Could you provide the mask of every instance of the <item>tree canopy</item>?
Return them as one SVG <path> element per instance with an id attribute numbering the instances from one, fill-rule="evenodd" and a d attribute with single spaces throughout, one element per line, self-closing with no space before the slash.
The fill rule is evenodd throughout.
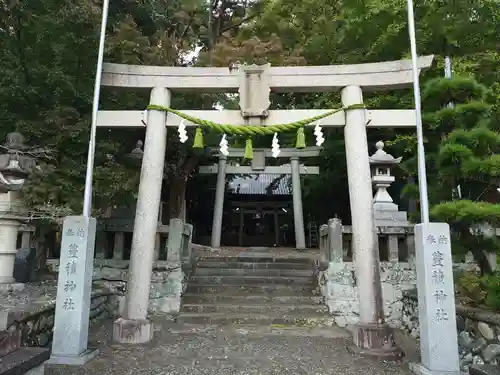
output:
<path id="1" fill-rule="evenodd" d="M 111 2 L 106 41 L 106 61 L 129 64 L 223 66 L 236 62 L 281 65 L 301 65 L 340 64 L 395 60 L 409 57 L 406 4 L 404 0 L 369 0 L 345 3 L 335 1 L 235 0 L 188 1 L 146 0 L 138 1 L 120 0 Z M 49 203 L 77 211 L 81 210 L 102 2 L 94 0 L 70 0 L 63 3 L 55 0 L 21 2 L 2 0 L 0 4 L 0 122 L 0 137 L 13 130 L 21 131 L 32 145 L 39 145 L 52 150 L 52 158 L 44 161 L 42 172 L 32 178 L 25 192 L 32 207 L 45 207 Z M 464 150 L 474 137 L 493 137 L 500 123 L 500 78 L 499 61 L 500 9 L 496 0 L 454 1 L 430 0 L 416 3 L 418 54 L 436 54 L 436 65 L 422 77 L 423 84 L 442 75 L 443 58 L 447 53 L 452 57 L 454 75 L 475 78 L 474 88 L 481 87 L 481 97 L 474 96 L 472 102 L 464 102 L 448 96 L 444 99 L 457 102 L 455 109 L 437 107 L 437 102 L 424 102 L 426 116 L 455 116 L 465 107 L 468 127 L 456 129 L 455 124 L 426 132 L 430 169 L 434 169 L 434 160 L 445 160 L 445 150 Z M 143 136 L 143 131 L 111 131 L 99 128 L 94 183 L 94 207 L 98 215 L 105 214 L 108 207 L 135 201 L 140 167 L 127 156 Z M 323 171 L 319 177 L 305 179 L 305 212 L 323 221 L 336 214 L 348 220 L 347 187 L 343 135 L 340 129 L 325 131 L 326 142 L 321 157 L 314 161 Z M 170 187 L 171 216 L 181 216 L 188 182 L 195 173 L 200 155 L 193 153 L 190 147 L 179 143 L 176 132 L 169 132 L 164 185 Z M 412 165 L 415 138 L 413 131 L 378 130 L 368 132 L 370 145 L 381 139 L 388 141 L 394 156 L 403 156 L 407 162 L 399 177 L 405 182 L 415 175 Z M 338 93 L 316 94 L 280 94 L 272 93 L 272 108 L 333 108 L 339 105 Z M 99 107 L 106 109 L 141 109 L 147 107 L 149 93 L 142 90 L 114 90 L 103 88 Z M 413 108 L 411 89 L 365 95 L 369 108 Z M 172 107 L 180 109 L 210 109 L 217 103 L 234 106 L 234 99 L 215 95 L 175 95 Z M 480 182 L 461 181 L 465 172 L 443 165 L 443 178 L 474 190 L 473 201 Z M 487 109 L 489 119 L 487 131 L 479 117 L 478 108 Z M 488 150 L 479 155 L 472 149 L 475 158 L 492 157 L 496 151 Z M 474 170 L 484 177 L 483 165 Z M 432 81 L 434 85 L 444 85 L 439 81 Z"/>

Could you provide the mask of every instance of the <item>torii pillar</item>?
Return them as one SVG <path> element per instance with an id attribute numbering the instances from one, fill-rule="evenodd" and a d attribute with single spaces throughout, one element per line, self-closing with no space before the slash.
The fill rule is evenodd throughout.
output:
<path id="1" fill-rule="evenodd" d="M 359 296 L 359 322 L 355 325 L 353 333 L 354 350 L 359 353 L 373 355 L 382 358 L 394 358 L 400 356 L 400 351 L 395 345 L 391 330 L 385 321 L 383 308 L 378 245 L 374 219 L 374 215 L 370 165 L 368 157 L 368 148 L 366 126 L 365 109 L 352 109 L 345 111 L 346 123 L 344 132 L 352 226 L 353 253 Z M 363 103 L 363 96 L 361 86 L 347 86 L 341 90 L 342 105 L 347 106 Z"/>

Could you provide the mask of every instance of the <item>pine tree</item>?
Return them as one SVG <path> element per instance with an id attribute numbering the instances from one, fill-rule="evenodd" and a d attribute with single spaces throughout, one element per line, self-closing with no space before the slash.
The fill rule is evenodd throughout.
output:
<path id="1" fill-rule="evenodd" d="M 500 195 L 498 191 L 500 180 L 500 134 L 495 130 L 497 125 L 492 122 L 491 107 L 485 100 L 488 90 L 473 79 L 456 77 L 452 79 L 439 78 L 429 81 L 423 91 L 422 99 L 425 112 L 423 116 L 426 151 L 426 161 L 432 219 L 449 223 L 451 228 L 453 241 L 452 249 L 455 254 L 471 251 L 482 273 L 491 273 L 492 269 L 487 259 L 486 252 L 497 252 L 500 247 L 495 236 L 489 237 L 484 235 L 479 226 L 488 224 L 494 227 L 500 222 Z M 416 178 L 416 154 L 413 150 L 413 156 L 406 161 L 406 168 Z M 407 185 L 405 189 L 406 194 L 417 193 L 416 185 Z M 401 137 L 399 141 L 405 140 L 408 150 L 415 139 L 410 137 Z"/>

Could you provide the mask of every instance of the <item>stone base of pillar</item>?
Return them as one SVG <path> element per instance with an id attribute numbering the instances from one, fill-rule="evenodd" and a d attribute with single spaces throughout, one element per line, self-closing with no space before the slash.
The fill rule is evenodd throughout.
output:
<path id="1" fill-rule="evenodd" d="M 349 348 L 352 352 L 357 354 L 378 357 L 384 359 L 394 360 L 403 357 L 403 352 L 395 344 L 392 329 L 386 324 L 373 324 L 359 323 L 354 326 L 353 335 L 353 345 Z"/>
<path id="2" fill-rule="evenodd" d="M 430 370 L 420 363 L 409 363 L 409 367 L 410 371 L 417 375 L 468 375 L 470 371 L 469 372 L 453 371 L 454 372 L 446 371 L 436 371 Z"/>
<path id="3" fill-rule="evenodd" d="M 113 340 L 116 342 L 126 344 L 139 344 L 148 342 L 152 339 L 153 335 L 153 327 L 151 323 L 147 320 L 130 320 L 119 317 L 113 324 Z"/>
<path id="4" fill-rule="evenodd" d="M 16 281 L 13 277 L 9 276 L 0 276 L 0 284 L 15 284 L 16 282 Z M 10 261 L 9 264 L 10 266 Z"/>
<path id="5" fill-rule="evenodd" d="M 95 358 L 99 354 L 99 350 L 97 349 L 88 348 L 87 350 L 82 353 L 78 355 L 72 356 L 67 356 L 51 355 L 49 360 L 45 364 L 45 374 L 49 373 L 50 375 L 51 371 L 47 372 L 47 366 L 51 367 L 53 371 L 62 366 L 81 366 Z"/>

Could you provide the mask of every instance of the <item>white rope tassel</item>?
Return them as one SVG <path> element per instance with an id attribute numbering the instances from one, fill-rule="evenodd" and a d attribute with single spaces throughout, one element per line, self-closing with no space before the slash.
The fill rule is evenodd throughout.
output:
<path id="1" fill-rule="evenodd" d="M 316 137 L 316 146 L 320 146 L 324 143 L 325 139 L 323 135 L 322 129 L 320 125 L 320 122 L 318 122 L 315 127 L 314 130 L 314 134 Z"/>
<path id="2" fill-rule="evenodd" d="M 272 156 L 276 159 L 279 155 L 281 151 L 280 152 L 280 147 L 277 133 L 274 133 L 273 139 L 272 142 Z"/>
<path id="3" fill-rule="evenodd" d="M 219 144 L 220 148 L 220 153 L 225 156 L 227 156 L 229 155 L 228 148 L 228 143 L 226 138 L 226 134 L 223 134 L 222 138 Z"/>
<path id="4" fill-rule="evenodd" d="M 182 119 L 178 127 L 178 129 L 179 139 L 181 143 L 185 143 L 188 139 L 185 123 L 184 119 Z"/>

